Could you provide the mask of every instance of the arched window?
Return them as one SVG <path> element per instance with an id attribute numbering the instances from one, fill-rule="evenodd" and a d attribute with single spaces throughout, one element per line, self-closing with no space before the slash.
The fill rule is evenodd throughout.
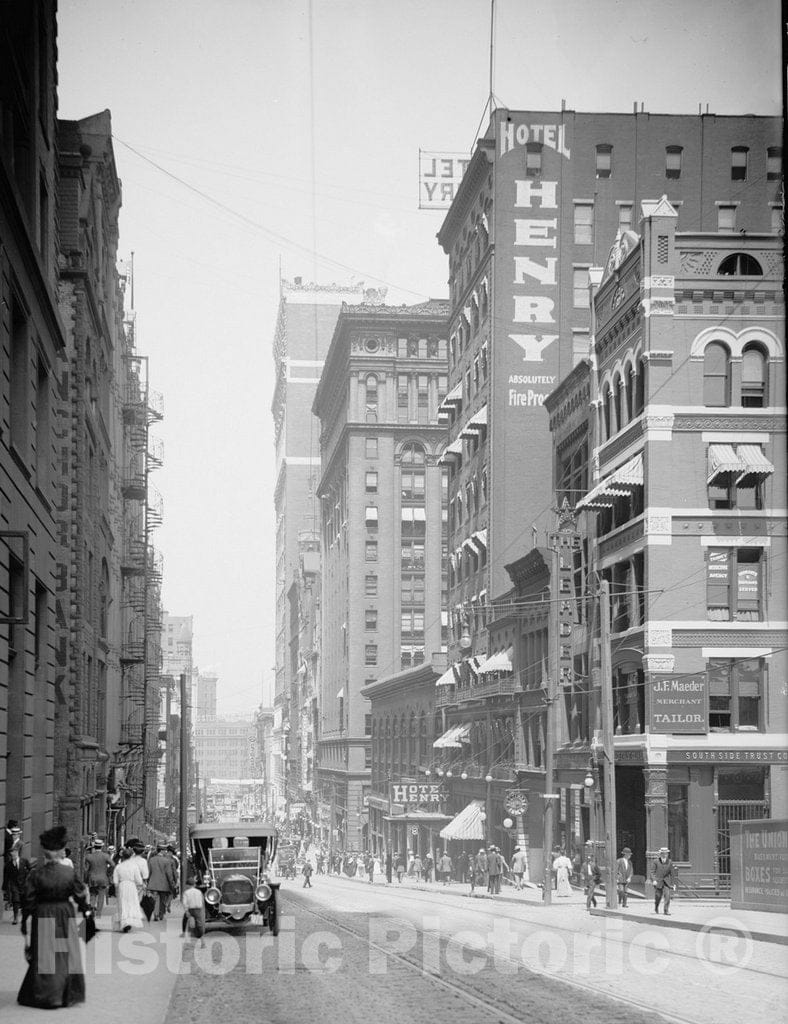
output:
<path id="1" fill-rule="evenodd" d="M 623 407 L 625 415 L 625 422 L 630 422 L 634 416 L 634 398 L 633 393 L 635 385 L 635 374 L 632 366 L 628 364 L 624 369 L 623 378 L 624 387 L 623 400 Z"/>
<path id="2" fill-rule="evenodd" d="M 757 259 L 747 253 L 735 253 L 726 257 L 720 265 L 718 272 L 718 276 L 763 276 L 763 271 L 761 265 Z"/>
<path id="3" fill-rule="evenodd" d="M 764 407 L 768 404 L 767 395 L 768 362 L 766 353 L 757 345 L 747 345 L 743 351 L 741 369 L 741 406 L 746 407 Z"/>
<path id="4" fill-rule="evenodd" d="M 641 357 L 638 361 L 636 375 L 634 385 L 634 398 L 633 415 L 636 416 L 642 414 L 645 404 L 645 381 L 646 367 L 644 359 Z"/>
<path id="5" fill-rule="evenodd" d="M 365 418 L 366 422 L 377 422 L 378 416 L 378 378 L 373 374 L 366 376 L 366 413 Z"/>
<path id="6" fill-rule="evenodd" d="M 729 352 L 726 346 L 720 342 L 711 342 L 706 347 L 704 354 L 703 389 L 703 401 L 705 406 L 727 406 L 730 401 L 730 371 Z"/>
<path id="7" fill-rule="evenodd" d="M 604 433 L 604 440 L 611 438 L 611 403 L 610 384 L 605 384 L 602 394 L 602 406 Z"/>
<path id="8" fill-rule="evenodd" d="M 618 372 L 613 379 L 612 390 L 612 396 L 614 419 L 614 425 L 613 429 L 617 431 L 623 426 L 622 414 L 622 394 L 621 379 Z"/>

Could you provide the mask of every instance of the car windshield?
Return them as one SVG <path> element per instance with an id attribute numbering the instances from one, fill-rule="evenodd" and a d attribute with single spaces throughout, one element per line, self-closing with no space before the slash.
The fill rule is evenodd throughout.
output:
<path id="1" fill-rule="evenodd" d="M 245 847 L 239 848 L 211 849 L 209 853 L 211 870 L 257 871 L 259 866 L 260 848 Z"/>

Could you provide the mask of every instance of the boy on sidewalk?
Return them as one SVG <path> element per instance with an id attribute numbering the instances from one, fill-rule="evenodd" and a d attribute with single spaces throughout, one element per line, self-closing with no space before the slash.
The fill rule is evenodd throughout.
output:
<path id="1" fill-rule="evenodd" d="M 205 930 L 205 910 L 203 892 L 195 887 L 195 878 L 189 877 L 183 895 L 182 902 L 184 909 L 182 923 L 181 938 L 186 938 L 187 928 L 191 920 L 191 929 L 194 935 L 195 939 L 199 939 L 201 948 L 205 948 L 204 934 Z"/>

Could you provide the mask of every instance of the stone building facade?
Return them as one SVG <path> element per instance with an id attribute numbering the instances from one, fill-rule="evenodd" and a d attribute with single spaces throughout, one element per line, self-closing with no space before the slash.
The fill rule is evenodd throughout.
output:
<path id="1" fill-rule="evenodd" d="M 320 731 L 318 750 L 321 822 L 327 837 L 344 849 L 362 848 L 368 832 L 366 809 L 371 761 L 369 712 L 360 690 L 371 683 L 428 661 L 445 646 L 445 478 L 438 460 L 445 434 L 437 415 L 446 391 L 446 302 L 433 300 L 407 308 L 376 305 L 343 306 L 312 407 L 320 420 L 322 568 L 322 654 L 320 676 Z"/>

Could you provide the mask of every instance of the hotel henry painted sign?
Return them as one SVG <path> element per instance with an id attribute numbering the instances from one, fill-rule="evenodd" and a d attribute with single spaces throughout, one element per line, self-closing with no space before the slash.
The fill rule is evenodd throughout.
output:
<path id="1" fill-rule="evenodd" d="M 470 160 L 469 156 L 462 154 L 453 154 L 419 150 L 419 209 L 448 210 L 457 192 Z"/>
<path id="2" fill-rule="evenodd" d="M 655 673 L 650 683 L 649 719 L 650 731 L 654 733 L 674 733 L 695 734 L 708 732 L 708 681 L 705 673 L 673 675 Z"/>
<path id="3" fill-rule="evenodd" d="M 441 807 L 447 801 L 447 793 L 444 787 L 439 784 L 400 783 L 390 785 L 390 796 L 393 803 L 404 804 L 413 807 L 420 807 L 434 809 Z"/>

